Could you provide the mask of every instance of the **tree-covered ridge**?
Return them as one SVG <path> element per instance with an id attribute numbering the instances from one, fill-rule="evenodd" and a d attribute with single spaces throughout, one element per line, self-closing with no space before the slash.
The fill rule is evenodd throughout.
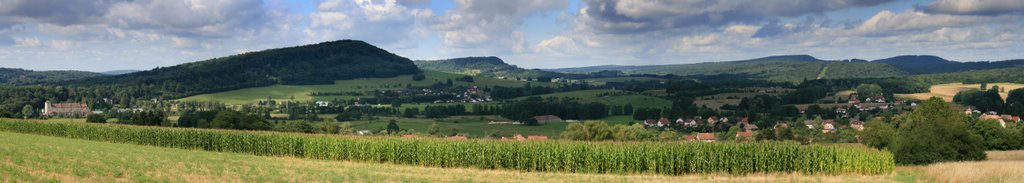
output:
<path id="1" fill-rule="evenodd" d="M 835 62 L 828 62 L 827 69 L 822 73 L 821 78 L 828 79 L 857 78 L 876 78 L 897 77 L 909 75 L 908 73 L 894 66 L 880 63 L 864 62 L 833 61 Z"/>
<path id="2" fill-rule="evenodd" d="M 1024 67 L 1010 67 L 1006 68 L 981 70 L 974 70 L 950 73 L 932 74 L 916 75 L 909 77 L 914 81 L 925 84 L 936 84 L 961 82 L 966 83 L 990 83 L 1001 82 L 1024 83 Z"/>
<path id="3" fill-rule="evenodd" d="M 301 46 L 273 49 L 230 56 L 121 75 L 89 78 L 73 83 L 78 86 L 96 86 L 101 85 L 123 87 L 138 87 L 154 93 L 145 94 L 150 97 L 178 98 L 198 94 L 277 84 L 299 85 L 308 84 L 329 84 L 337 80 L 376 77 L 393 77 L 398 75 L 419 73 L 420 71 L 410 60 L 361 41 L 351 40 L 341 40 Z"/>
<path id="4" fill-rule="evenodd" d="M 877 63 L 882 63 L 892 65 L 910 73 L 919 74 L 944 73 L 974 70 L 979 70 L 994 69 L 1020 66 L 1024 66 L 1024 59 L 1011 60 L 988 62 L 990 61 L 968 62 L 963 62 L 951 61 L 940 57 L 928 55 L 906 55 L 871 61 Z"/>
<path id="5" fill-rule="evenodd" d="M 492 57 L 472 57 L 456 58 L 440 60 L 416 61 L 416 65 L 422 69 L 439 71 L 443 72 L 464 74 L 488 77 L 523 78 L 539 78 L 544 77 L 549 78 L 562 77 L 564 74 L 536 69 L 526 69 L 520 68 L 514 65 L 509 65 L 499 58 L 491 56 Z"/>
<path id="6" fill-rule="evenodd" d="M 8 68 L 0 68 L 0 84 L 11 84 L 18 85 L 35 84 L 47 82 L 58 82 L 92 77 L 103 76 L 103 74 L 83 71 L 35 71 L 22 69 Z"/>

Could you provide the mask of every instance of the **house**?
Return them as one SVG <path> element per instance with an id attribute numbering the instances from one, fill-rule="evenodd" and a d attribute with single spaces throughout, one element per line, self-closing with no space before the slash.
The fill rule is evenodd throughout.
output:
<path id="1" fill-rule="evenodd" d="M 869 100 L 874 102 L 877 103 L 886 103 L 886 101 L 885 97 L 881 96 L 873 96 L 875 97 L 871 97 Z"/>
<path id="2" fill-rule="evenodd" d="M 755 130 L 757 130 L 759 129 L 757 125 L 748 123 L 746 123 L 743 125 L 743 129 L 747 132 L 751 132 Z"/>
<path id="3" fill-rule="evenodd" d="M 546 136 L 527 136 L 527 140 L 546 140 L 549 138 Z"/>
<path id="4" fill-rule="evenodd" d="M 522 141 L 526 140 L 526 138 L 521 134 L 516 134 L 514 137 L 515 140 Z"/>
<path id="5" fill-rule="evenodd" d="M 695 127 L 698 125 L 697 120 L 691 119 L 685 120 L 681 118 L 679 118 L 678 120 L 677 118 L 677 123 L 685 127 Z"/>
<path id="6" fill-rule="evenodd" d="M 316 106 L 321 107 L 328 107 L 330 104 L 330 102 L 326 101 L 317 101 L 315 102 Z"/>
<path id="7" fill-rule="evenodd" d="M 863 122 L 858 120 L 850 120 L 851 128 L 852 128 L 858 131 L 862 131 L 864 129 Z"/>
<path id="8" fill-rule="evenodd" d="M 1006 126 L 1006 122 L 1005 121 L 1001 116 L 992 114 L 985 114 L 980 116 L 980 118 L 983 120 L 992 120 L 997 121 L 1000 125 L 1001 126 L 1005 128 Z"/>
<path id="9" fill-rule="evenodd" d="M 835 125 L 835 121 L 830 119 L 831 120 L 824 120 L 822 123 L 822 124 L 823 130 L 822 128 L 823 133 L 827 133 L 832 132 L 836 130 Z"/>
<path id="10" fill-rule="evenodd" d="M 644 125 L 645 126 L 653 126 L 657 125 L 657 121 L 653 119 L 646 119 L 646 121 L 645 119 L 643 123 Z"/>
<path id="11" fill-rule="evenodd" d="M 560 117 L 552 115 L 546 115 L 542 116 L 538 116 L 532 117 L 540 124 L 542 124 L 554 122 L 563 122 L 563 121 Z"/>
<path id="12" fill-rule="evenodd" d="M 698 133 L 696 136 L 696 140 L 698 140 L 706 142 L 714 142 L 716 139 L 716 135 L 713 133 Z"/>
<path id="13" fill-rule="evenodd" d="M 708 124 L 714 124 L 714 123 L 718 122 L 719 118 L 715 116 L 712 116 L 710 117 L 706 120 Z"/>
<path id="14" fill-rule="evenodd" d="M 48 116 L 46 117 L 55 116 L 86 116 L 92 112 L 86 104 L 78 103 L 52 103 L 49 101 L 45 101 L 44 108 L 42 112 L 42 116 Z"/>
<path id="15" fill-rule="evenodd" d="M 862 102 L 859 99 L 852 97 L 848 100 L 848 104 L 857 105 L 858 105 Z"/>
<path id="16" fill-rule="evenodd" d="M 360 130 L 355 133 L 358 135 L 372 135 L 372 132 L 369 130 Z"/>
<path id="17" fill-rule="evenodd" d="M 814 121 L 815 120 L 804 120 L 804 122 L 805 126 L 809 129 L 814 129 L 815 124 Z"/>
<path id="18" fill-rule="evenodd" d="M 696 140 L 696 135 L 688 135 L 685 137 L 686 141 L 691 141 Z"/>
<path id="19" fill-rule="evenodd" d="M 469 139 L 465 136 L 457 135 L 458 136 L 454 136 L 448 137 L 448 139 L 453 140 L 465 140 Z"/>
<path id="20" fill-rule="evenodd" d="M 743 132 L 738 132 L 736 135 L 735 139 L 738 140 L 754 140 L 753 136 L 753 132 L 747 131 Z"/>
<path id="21" fill-rule="evenodd" d="M 660 127 L 669 126 L 670 124 L 670 120 L 666 118 L 660 118 L 658 121 L 657 126 Z"/>

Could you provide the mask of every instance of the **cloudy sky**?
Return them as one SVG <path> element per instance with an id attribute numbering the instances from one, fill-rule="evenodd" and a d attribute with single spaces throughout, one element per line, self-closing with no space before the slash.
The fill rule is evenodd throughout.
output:
<path id="1" fill-rule="evenodd" d="M 669 64 L 732 60 L 787 54 L 808 54 L 824 59 L 877 59 L 909 54 L 929 54 L 962 61 L 998 60 L 1024 58 L 1024 0 L 670 0 L 480 0 L 331 0 L 313 1 L 265 0 L 0 0 L 0 66 L 41 70 L 73 70 L 104 71 L 122 69 L 148 69 L 264 49 L 307 44 L 342 39 L 364 40 L 410 59 L 434 59 L 470 56 L 498 56 L 513 64 L 529 68 L 550 68 L 615 64 L 626 65 Z"/>

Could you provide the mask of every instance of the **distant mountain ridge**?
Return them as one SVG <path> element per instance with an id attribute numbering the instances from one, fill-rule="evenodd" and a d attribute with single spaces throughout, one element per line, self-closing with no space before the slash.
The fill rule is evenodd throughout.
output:
<path id="1" fill-rule="evenodd" d="M 282 84 L 296 85 L 309 84 L 331 84 L 336 80 L 377 77 L 391 77 L 422 72 L 408 59 L 394 54 L 362 41 L 350 40 L 335 41 L 292 47 L 271 49 L 218 58 L 120 75 L 85 78 L 72 83 L 78 86 L 144 87 L 148 91 L 157 91 L 151 97 L 178 98 L 192 95 L 237 89 Z"/>
<path id="2" fill-rule="evenodd" d="M 84 71 L 36 71 L 12 68 L 0 68 L 0 84 L 13 84 L 18 85 L 43 83 L 48 82 L 61 82 L 86 78 L 93 77 L 103 76 L 103 74 Z"/>
<path id="3" fill-rule="evenodd" d="M 535 69 L 524 69 L 517 66 L 508 64 L 499 58 L 492 56 L 487 57 L 469 57 L 435 60 L 419 60 L 414 63 L 421 69 L 438 71 L 451 73 L 455 73 L 488 77 L 519 78 L 534 78 L 543 77 L 554 78 L 563 76 L 566 74 Z"/>
<path id="4" fill-rule="evenodd" d="M 905 55 L 871 61 L 860 59 L 834 60 L 823 60 L 807 55 L 779 55 L 745 60 L 683 64 L 657 65 L 609 65 L 569 68 L 547 69 L 547 71 L 567 73 L 586 73 L 602 71 L 620 71 L 630 74 L 670 74 L 686 76 L 695 75 L 738 74 L 775 81 L 794 82 L 803 79 L 826 78 L 830 79 L 849 78 L 896 77 L 917 74 L 947 73 L 974 70 L 998 69 L 1002 68 L 1024 66 L 1024 60 L 1020 59 L 992 62 L 985 61 L 979 62 L 960 62 L 947 60 L 940 57 L 927 55 Z"/>
<path id="5" fill-rule="evenodd" d="M 108 75 L 119 75 L 132 73 L 142 71 L 140 70 L 112 70 L 110 71 L 100 72 L 101 74 Z"/>
<path id="6" fill-rule="evenodd" d="M 906 55 L 876 60 L 871 62 L 882 63 L 892 65 L 911 73 L 919 74 L 945 73 L 962 71 L 975 70 L 995 69 L 1011 67 L 1024 66 L 1024 59 L 1009 60 L 992 62 L 985 61 L 973 62 L 963 62 L 951 61 L 937 56 L 927 55 Z"/>

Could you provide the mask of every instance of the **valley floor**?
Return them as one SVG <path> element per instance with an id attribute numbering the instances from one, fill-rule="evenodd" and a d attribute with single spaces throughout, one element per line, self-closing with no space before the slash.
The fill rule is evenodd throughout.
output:
<path id="1" fill-rule="evenodd" d="M 990 161 L 949 163 L 918 167 L 899 167 L 893 174 L 872 176 L 858 175 L 840 175 L 756 174 L 743 176 L 721 175 L 689 175 L 681 176 L 586 174 L 492 170 L 465 168 L 437 168 L 375 163 L 312 160 L 288 157 L 269 157 L 232 153 L 224 153 L 99 142 L 5 132 L 0 132 L 0 176 L 0 182 L 244 182 L 709 182 L 921 182 L 945 181 L 960 182 L 1004 182 L 1020 180 L 1024 174 L 1024 151 L 990 152 Z"/>

